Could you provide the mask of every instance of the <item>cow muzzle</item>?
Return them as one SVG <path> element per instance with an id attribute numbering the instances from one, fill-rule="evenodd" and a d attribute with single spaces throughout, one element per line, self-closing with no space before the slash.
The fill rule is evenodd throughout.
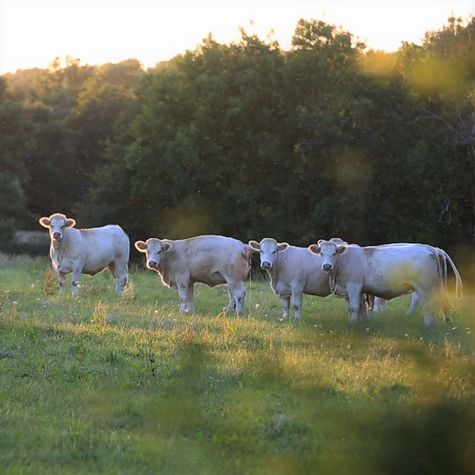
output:
<path id="1" fill-rule="evenodd" d="M 271 263 L 267 261 L 263 261 L 262 263 L 261 261 L 260 267 L 263 269 L 268 270 L 266 269 L 270 269 L 272 268 L 272 264 Z"/>
<path id="2" fill-rule="evenodd" d="M 148 267 L 152 269 L 157 269 L 158 267 L 158 263 L 155 261 L 148 261 L 147 266 Z"/>
<path id="3" fill-rule="evenodd" d="M 322 269 L 327 272 L 331 271 L 333 266 L 331 265 L 333 264 L 326 263 L 322 265 Z"/>
<path id="4" fill-rule="evenodd" d="M 62 238 L 62 234 L 59 232 L 54 232 L 52 235 L 53 239 L 56 241 L 60 241 Z"/>

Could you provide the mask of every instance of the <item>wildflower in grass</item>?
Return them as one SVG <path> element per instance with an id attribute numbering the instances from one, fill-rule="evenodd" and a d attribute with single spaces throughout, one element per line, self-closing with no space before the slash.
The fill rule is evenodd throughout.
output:
<path id="1" fill-rule="evenodd" d="M 48 295 L 56 294 L 57 292 L 58 287 L 57 280 L 52 270 L 48 269 L 45 273 L 44 278 L 44 282 L 43 289 L 45 294 Z"/>
<path id="2" fill-rule="evenodd" d="M 101 329 L 107 326 L 108 322 L 107 319 L 107 311 L 105 305 L 99 300 L 96 305 L 95 305 L 93 314 L 91 319 L 91 323 L 97 328 L 95 329 Z"/>

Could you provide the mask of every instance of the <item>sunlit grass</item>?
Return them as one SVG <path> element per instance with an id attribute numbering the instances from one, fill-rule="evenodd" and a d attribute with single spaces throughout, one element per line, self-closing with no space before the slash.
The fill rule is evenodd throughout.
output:
<path id="1" fill-rule="evenodd" d="M 470 443 L 474 434 L 474 298 L 468 295 L 450 323 L 440 322 L 434 328 L 424 329 L 420 313 L 407 318 L 408 297 L 388 302 L 387 311 L 350 326 L 342 299 L 305 297 L 302 322 L 280 322 L 281 309 L 267 282 L 254 278 L 248 283 L 247 315 L 239 318 L 221 313 L 227 301 L 227 289 L 196 286 L 196 315 L 179 315 L 177 294 L 163 287 L 151 271 L 130 274 L 131 285 L 120 299 L 115 298 L 113 281 L 107 273 L 83 279 L 79 298 L 51 293 L 47 259 L 2 258 L 0 271 L 0 448 L 0 464 L 4 473 L 284 473 L 471 473 Z"/>

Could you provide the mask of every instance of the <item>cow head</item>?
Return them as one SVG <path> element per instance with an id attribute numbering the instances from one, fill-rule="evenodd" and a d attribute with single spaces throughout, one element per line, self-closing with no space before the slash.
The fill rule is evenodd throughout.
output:
<path id="1" fill-rule="evenodd" d="M 155 238 L 149 238 L 146 242 L 142 241 L 135 241 L 135 248 L 140 252 L 146 254 L 146 265 L 149 269 L 153 270 L 157 270 L 159 268 L 163 253 L 168 252 L 172 247 L 172 243 L 164 242 L 159 239 Z"/>
<path id="2" fill-rule="evenodd" d="M 311 244 L 308 248 L 312 253 L 316 254 L 320 254 L 322 261 L 322 269 L 328 272 L 332 271 L 335 267 L 336 261 L 339 255 L 345 253 L 348 247 L 347 243 L 341 240 L 336 240 L 340 238 L 334 238 L 329 241 L 319 240 L 317 244 Z M 340 245 L 340 242 L 345 243 Z"/>
<path id="3" fill-rule="evenodd" d="M 279 243 L 273 238 L 263 238 L 260 243 L 253 240 L 248 243 L 251 248 L 256 252 L 260 252 L 260 267 L 265 270 L 271 270 L 275 264 L 277 259 L 278 253 L 286 250 L 289 246 L 289 244 L 285 242 Z"/>
<path id="4" fill-rule="evenodd" d="M 76 222 L 73 218 L 68 218 L 63 214 L 59 213 L 55 213 L 48 217 L 43 217 L 39 219 L 39 224 L 45 228 L 49 229 L 50 238 L 55 242 L 59 242 L 63 239 L 64 233 L 64 229 L 75 226 Z"/>

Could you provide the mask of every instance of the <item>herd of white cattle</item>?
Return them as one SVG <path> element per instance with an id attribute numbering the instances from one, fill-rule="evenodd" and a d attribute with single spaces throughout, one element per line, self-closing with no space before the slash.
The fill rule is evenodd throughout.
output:
<path id="1" fill-rule="evenodd" d="M 351 322 L 367 317 L 367 307 L 375 311 L 383 307 L 386 300 L 411 293 L 412 299 L 408 314 L 412 313 L 421 305 L 425 325 L 432 325 L 438 316 L 446 317 L 452 308 L 449 298 L 447 283 L 448 266 L 452 269 L 456 280 L 456 297 L 461 298 L 462 280 L 454 262 L 444 250 L 427 244 L 399 243 L 361 247 L 336 238 L 321 240 L 307 248 L 294 246 L 268 238 L 246 244 L 234 238 L 215 235 L 202 235 L 185 239 L 175 240 L 152 238 L 135 242 L 135 248 L 146 255 L 146 266 L 160 275 L 163 284 L 178 291 L 181 312 L 193 312 L 193 285 L 198 282 L 211 286 L 227 284 L 229 296 L 228 312 L 243 313 L 246 294 L 244 283 L 250 273 L 252 253 L 260 253 L 260 267 L 268 273 L 273 291 L 280 298 L 283 311 L 282 319 L 287 321 L 291 302 L 295 312 L 295 320 L 301 320 L 303 294 L 325 297 L 332 294 L 346 299 Z M 60 293 L 64 292 L 66 275 L 72 272 L 72 293 L 77 294 L 81 274 L 93 275 L 108 268 L 115 280 L 117 295 L 122 292 L 127 282 L 130 243 L 127 235 L 120 226 L 114 225 L 85 229 L 74 228 L 76 221 L 59 212 L 38 220 L 41 225 L 49 230 L 52 267 L 57 277 Z"/>

